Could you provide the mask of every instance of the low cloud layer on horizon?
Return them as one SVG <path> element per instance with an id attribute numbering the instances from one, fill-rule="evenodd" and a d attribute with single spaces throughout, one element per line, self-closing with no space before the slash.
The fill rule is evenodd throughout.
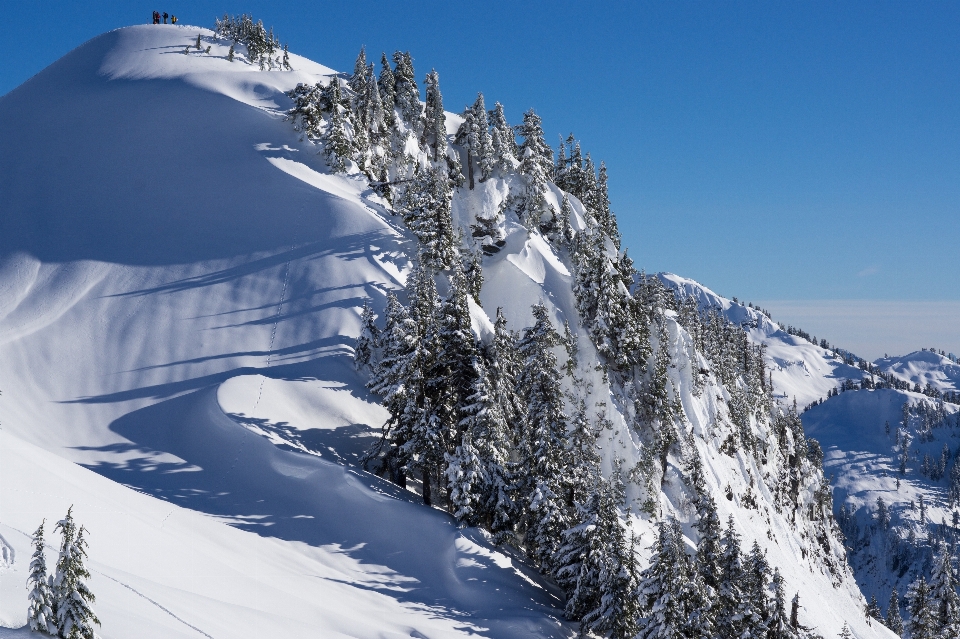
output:
<path id="1" fill-rule="evenodd" d="M 773 300 L 756 302 L 760 307 L 770 311 L 774 320 L 784 325 L 792 325 L 832 344 L 846 349 L 868 360 L 874 360 L 885 355 L 902 355 L 925 348 L 935 348 L 960 355 L 960 301 L 894 301 L 872 300 Z"/>

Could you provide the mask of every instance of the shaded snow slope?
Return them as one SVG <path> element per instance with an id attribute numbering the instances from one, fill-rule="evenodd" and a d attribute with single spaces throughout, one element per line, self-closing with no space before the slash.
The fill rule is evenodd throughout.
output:
<path id="1" fill-rule="evenodd" d="M 494 636 L 550 636 L 560 628 L 548 615 L 551 597 L 517 568 L 510 558 L 489 549 L 475 531 L 459 532 L 448 517 L 397 498 L 395 490 L 330 462 L 278 450 L 259 436 L 244 432 L 217 411 L 215 397 L 208 392 L 190 400 L 208 418 L 191 423 L 198 433 L 166 433 L 203 468 L 170 476 L 198 474 L 207 480 L 182 482 L 178 488 L 196 491 L 198 487 L 264 499 L 244 513 L 233 507 L 222 517 L 211 517 L 146 496 L 0 431 L 0 537 L 13 551 L 16 560 L 0 567 L 0 625 L 18 627 L 26 623 L 26 575 L 31 552 L 29 533 L 46 517 L 49 541 L 56 544 L 51 525 L 73 504 L 76 519 L 89 529 L 90 587 L 96 595 L 102 637 L 288 637 L 321 635 L 325 637 Z M 237 521 L 262 529 L 261 535 L 237 529 Z M 224 473 L 218 466 L 236 464 L 244 472 Z M 56 560 L 55 546 L 47 549 L 48 565 Z M 414 530 L 419 543 L 410 543 Z"/>

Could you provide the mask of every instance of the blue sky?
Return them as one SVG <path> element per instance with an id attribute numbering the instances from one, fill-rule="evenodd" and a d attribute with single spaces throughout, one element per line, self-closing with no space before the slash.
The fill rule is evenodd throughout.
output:
<path id="1" fill-rule="evenodd" d="M 249 12 L 271 25 L 292 50 L 340 70 L 350 70 L 361 43 L 373 54 L 400 48 L 412 52 L 418 77 L 436 67 L 448 110 L 459 110 L 483 90 L 488 104 L 501 100 L 514 123 L 529 106 L 540 112 L 550 142 L 572 131 L 595 159 L 608 162 L 613 203 L 631 256 L 647 271 L 669 270 L 698 280 L 722 294 L 746 300 L 882 300 L 903 305 L 913 301 L 960 300 L 960 4 L 944 2 L 626 2 L 613 5 L 578 2 L 403 3 L 354 1 L 349 3 L 201 2 L 175 4 L 30 2 L 10 3 L 3 13 L 11 42 L 0 67 L 0 93 L 5 93 L 81 42 L 111 28 L 148 21 L 153 8 L 178 14 L 182 23 L 211 26 L 217 14 Z M 960 342 L 957 331 L 946 331 L 942 339 Z"/>

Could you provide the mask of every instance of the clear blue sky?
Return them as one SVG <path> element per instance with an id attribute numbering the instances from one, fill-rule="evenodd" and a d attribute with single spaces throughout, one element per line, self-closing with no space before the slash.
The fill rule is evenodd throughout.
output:
<path id="1" fill-rule="evenodd" d="M 611 6 L 582 2 L 441 3 L 437 2 L 194 2 L 179 4 L 25 2 L 4 8 L 8 40 L 0 70 L 0 93 L 5 93 L 81 42 L 111 28 L 148 21 L 153 8 L 178 14 L 181 23 L 211 26 L 217 14 L 249 12 L 271 25 L 292 50 L 340 70 L 350 70 L 361 43 L 373 54 L 401 48 L 413 54 L 418 78 L 436 67 L 448 110 L 459 110 L 482 90 L 489 105 L 499 99 L 514 123 L 529 106 L 540 112 L 550 142 L 572 131 L 596 159 L 608 162 L 611 193 L 625 241 L 638 265 L 650 271 L 669 270 L 698 280 L 722 294 L 748 300 L 960 300 L 960 2 L 622 2 Z"/>

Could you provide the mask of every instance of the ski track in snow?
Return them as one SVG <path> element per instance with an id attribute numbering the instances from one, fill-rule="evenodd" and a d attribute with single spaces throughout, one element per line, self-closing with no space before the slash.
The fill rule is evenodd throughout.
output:
<path id="1" fill-rule="evenodd" d="M 99 571 L 94 571 L 102 576 L 116 583 L 129 590 L 138 596 L 144 599 L 176 620 L 186 626 L 209 639 L 214 639 L 214 637 L 186 621 L 156 601 L 145 595 L 129 585 L 111 576 Z"/>

